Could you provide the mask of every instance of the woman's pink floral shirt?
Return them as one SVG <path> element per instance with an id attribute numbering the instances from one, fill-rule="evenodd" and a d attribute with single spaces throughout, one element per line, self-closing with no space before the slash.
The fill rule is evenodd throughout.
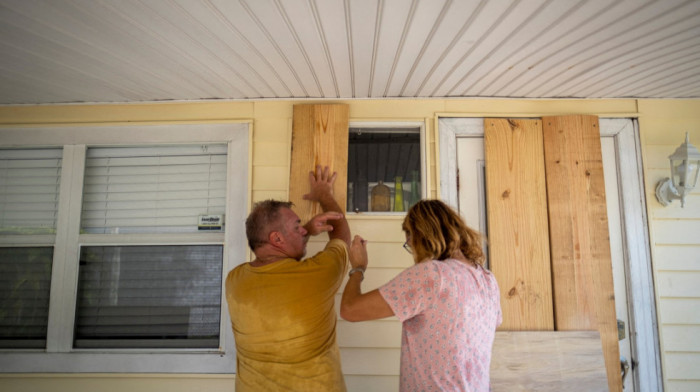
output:
<path id="1" fill-rule="evenodd" d="M 419 263 L 404 271 L 378 290 L 403 324 L 402 333 L 400 383 L 400 391 L 489 391 L 489 369 L 495 329 L 502 321 L 499 289 L 494 276 L 482 267 L 469 265 L 453 259 L 442 261 L 432 260 Z"/>

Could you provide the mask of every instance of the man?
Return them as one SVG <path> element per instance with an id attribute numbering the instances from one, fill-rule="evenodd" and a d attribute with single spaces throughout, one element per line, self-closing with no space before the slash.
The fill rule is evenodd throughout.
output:
<path id="1" fill-rule="evenodd" d="M 310 192 L 303 198 L 319 203 L 324 212 L 316 216 L 303 226 L 298 216 L 290 208 L 292 203 L 270 200 L 256 204 L 246 221 L 246 229 L 249 245 L 255 255 L 255 260 L 237 267 L 228 274 L 226 282 L 226 294 L 237 347 L 237 364 L 236 391 L 345 391 L 335 331 L 337 317 L 334 306 L 334 299 L 346 270 L 350 230 L 341 208 L 333 197 L 332 188 L 337 174 L 329 175 L 328 166 L 323 171 L 319 165 L 310 175 Z M 304 259 L 308 237 L 328 231 L 329 239 L 324 250 L 312 257 Z"/>

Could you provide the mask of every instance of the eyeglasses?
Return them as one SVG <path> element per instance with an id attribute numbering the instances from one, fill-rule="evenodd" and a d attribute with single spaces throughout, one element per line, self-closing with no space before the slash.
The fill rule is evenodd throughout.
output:
<path id="1" fill-rule="evenodd" d="M 409 254 L 412 254 L 412 250 L 409 244 L 407 243 L 409 242 L 404 242 L 403 247 Z"/>

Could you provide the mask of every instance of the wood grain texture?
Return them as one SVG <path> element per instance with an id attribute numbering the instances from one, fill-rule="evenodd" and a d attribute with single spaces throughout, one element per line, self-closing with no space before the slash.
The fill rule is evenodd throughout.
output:
<path id="1" fill-rule="evenodd" d="M 294 209 L 303 222 L 307 222 L 311 217 L 323 211 L 317 203 L 311 203 L 301 197 L 309 191 L 309 172 L 315 169 L 316 165 L 329 166 L 331 170 L 337 172 L 337 177 L 334 184 L 334 196 L 344 211 L 346 204 L 347 182 L 348 142 L 349 121 L 348 106 L 344 104 L 302 104 L 293 106 L 292 148 L 289 189 L 289 198 L 295 205 Z"/>
<path id="2" fill-rule="evenodd" d="M 554 330 L 549 242 L 541 122 L 537 120 L 484 119 L 484 142 L 486 165 L 488 228 L 490 267 L 499 282 L 503 315 L 501 330 Z"/>
<path id="3" fill-rule="evenodd" d="M 550 235 L 554 297 L 555 324 L 557 331 L 576 330 L 599 330 L 606 363 L 610 391 L 621 391 L 620 365 L 607 215 L 598 117 L 577 115 L 576 116 L 542 117 L 549 207 Z"/>
<path id="4" fill-rule="evenodd" d="M 498 331 L 494 341 L 490 373 L 492 391 L 533 391 L 542 392 L 579 391 L 584 392 L 607 391 L 606 372 L 599 334 L 595 331 Z"/>

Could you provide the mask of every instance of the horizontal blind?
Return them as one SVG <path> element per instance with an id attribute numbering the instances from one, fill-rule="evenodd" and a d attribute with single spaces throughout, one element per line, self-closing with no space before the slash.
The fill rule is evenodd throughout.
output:
<path id="1" fill-rule="evenodd" d="M 62 148 L 37 148 L 35 149 L 0 149 L 0 234 L 55 234 L 61 175 Z"/>
<path id="2" fill-rule="evenodd" d="M 227 144 L 222 144 L 131 147 L 94 147 L 87 150 L 81 225 L 84 233 L 143 233 L 198 232 L 198 216 L 203 215 L 221 215 L 225 214 Z"/>
<path id="3" fill-rule="evenodd" d="M 79 348 L 218 348 L 221 305 L 221 282 L 223 259 L 223 247 L 219 245 L 176 245 L 172 246 L 90 246 L 81 248 L 74 347 Z"/>
<path id="4" fill-rule="evenodd" d="M 53 254 L 53 247 L 8 247 L 0 249 L 0 348 L 44 348 L 46 343 L 52 262 Z"/>

